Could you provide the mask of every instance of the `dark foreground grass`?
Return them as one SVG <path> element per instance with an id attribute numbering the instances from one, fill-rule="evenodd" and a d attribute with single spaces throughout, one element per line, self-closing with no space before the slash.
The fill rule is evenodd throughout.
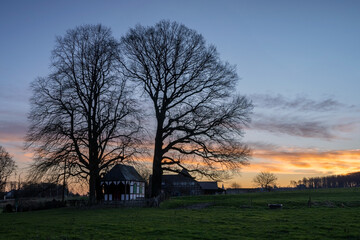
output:
<path id="1" fill-rule="evenodd" d="M 7 239 L 360 239 L 360 189 L 333 190 L 264 193 L 222 196 L 176 198 L 164 203 L 161 207 L 156 209 L 144 208 L 123 209 L 119 208 L 107 209 L 74 209 L 70 208 L 32 212 L 5 214 L 0 214 L 0 239 Z M 271 210 L 266 207 L 266 203 L 283 203 L 285 207 L 281 210 Z M 211 207 L 200 209 L 189 209 L 185 207 L 201 203 L 212 203 Z M 306 207 L 309 196 L 316 204 L 311 208 Z"/>

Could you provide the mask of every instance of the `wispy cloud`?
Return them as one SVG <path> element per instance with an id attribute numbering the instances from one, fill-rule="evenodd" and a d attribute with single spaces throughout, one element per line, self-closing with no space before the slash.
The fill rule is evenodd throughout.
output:
<path id="1" fill-rule="evenodd" d="M 333 126 L 332 127 L 333 130 L 336 131 L 346 133 L 357 132 L 360 126 L 360 121 L 359 119 L 357 120 L 349 120 L 346 122 L 340 123 Z"/>
<path id="2" fill-rule="evenodd" d="M 275 117 L 263 116 L 261 117 L 257 116 L 250 125 L 250 129 L 265 131 L 273 133 L 278 133 L 308 138 L 319 138 L 328 140 L 338 138 L 332 133 L 333 127 L 326 125 L 324 122 L 311 120 L 302 120 L 298 118 L 294 117 L 282 116 Z"/>
<path id="3" fill-rule="evenodd" d="M 360 121 L 356 120 L 356 118 L 344 120 L 342 119 L 327 118 L 325 117 L 320 120 L 316 119 L 315 120 L 308 116 L 293 116 L 278 114 L 277 116 L 273 116 L 264 114 L 255 114 L 252 121 L 249 125 L 249 130 L 256 130 L 265 131 L 274 134 L 283 134 L 300 137 L 307 138 L 316 138 L 326 140 L 343 139 L 348 138 L 343 134 L 351 134 L 359 131 L 360 127 Z"/>
<path id="4" fill-rule="evenodd" d="M 317 100 L 311 99 L 305 96 L 300 95 L 293 98 L 288 98 L 280 94 L 275 95 L 267 94 L 253 94 L 248 96 L 254 103 L 256 107 L 265 108 L 270 109 L 268 108 L 281 109 L 307 111 L 329 111 L 336 110 L 344 108 L 355 108 L 355 106 L 350 106 L 340 102 L 334 98 L 328 97 L 321 100 Z"/>
<path id="5" fill-rule="evenodd" d="M 253 101 L 256 107 L 255 108 L 252 122 L 249 126 L 251 130 L 265 131 L 274 134 L 286 134 L 292 136 L 307 138 L 316 138 L 326 140 L 341 139 L 345 138 L 343 133 L 352 133 L 358 129 L 360 125 L 359 118 L 360 108 L 353 105 L 344 104 L 333 98 L 328 98 L 320 100 L 314 100 L 304 96 L 299 96 L 292 98 L 287 98 L 279 94 L 275 95 L 267 94 L 254 94 L 249 96 Z"/>
<path id="6" fill-rule="evenodd" d="M 17 118 L 26 119 L 26 113 L 24 112 L 18 111 L 11 109 L 1 109 L 0 107 L 0 115 L 2 119 L 2 120 L 10 118 Z"/>
<path id="7" fill-rule="evenodd" d="M 19 122 L 13 122 L 4 120 L 0 120 L 0 136 L 8 135 L 11 136 L 24 136 L 27 130 L 27 124 Z"/>

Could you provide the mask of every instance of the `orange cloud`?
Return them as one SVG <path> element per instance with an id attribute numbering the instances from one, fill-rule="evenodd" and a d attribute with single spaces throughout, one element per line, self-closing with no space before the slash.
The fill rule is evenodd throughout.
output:
<path id="1" fill-rule="evenodd" d="M 336 174 L 341 174 L 360 170 L 358 163 L 360 160 L 360 149 L 350 150 L 322 151 L 311 149 L 297 149 L 281 150 L 259 149 L 255 149 L 253 152 L 254 161 L 246 171 L 253 171 L 257 169 L 282 173 L 296 173 L 307 170 L 314 170 L 325 173 L 330 171 Z"/>

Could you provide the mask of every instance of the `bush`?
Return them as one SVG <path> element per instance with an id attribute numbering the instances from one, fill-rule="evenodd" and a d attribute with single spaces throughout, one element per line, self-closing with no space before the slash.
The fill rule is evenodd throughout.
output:
<path id="1" fill-rule="evenodd" d="M 6 204 L 3 208 L 3 212 L 5 213 L 9 213 L 13 212 L 13 206 L 10 204 Z"/>
<path id="2" fill-rule="evenodd" d="M 58 201 L 54 199 L 55 200 L 43 202 L 37 201 L 19 201 L 18 210 L 18 212 L 34 211 L 41 210 L 51 209 L 56 208 L 65 207 L 66 205 L 67 204 L 61 201 Z"/>

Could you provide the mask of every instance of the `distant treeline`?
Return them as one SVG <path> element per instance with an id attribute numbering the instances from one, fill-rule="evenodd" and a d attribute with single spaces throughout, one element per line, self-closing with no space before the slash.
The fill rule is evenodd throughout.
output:
<path id="1" fill-rule="evenodd" d="M 64 189 L 62 185 L 54 183 L 34 183 L 26 182 L 28 183 L 24 183 L 18 184 L 17 188 L 12 188 L 12 190 L 11 191 L 7 193 L 7 198 L 48 198 L 61 197 L 63 193 L 65 189 L 65 195 L 69 196 L 70 195 L 75 195 L 69 191 L 67 187 Z M 5 194 L 4 192 L 3 195 Z"/>
<path id="2" fill-rule="evenodd" d="M 344 175 L 335 175 L 320 177 L 303 178 L 303 179 L 296 182 L 297 181 L 291 181 L 291 185 L 295 186 L 299 188 L 333 188 L 354 187 L 359 187 L 360 185 L 360 172 L 354 172 L 356 173 L 351 173 Z"/>

